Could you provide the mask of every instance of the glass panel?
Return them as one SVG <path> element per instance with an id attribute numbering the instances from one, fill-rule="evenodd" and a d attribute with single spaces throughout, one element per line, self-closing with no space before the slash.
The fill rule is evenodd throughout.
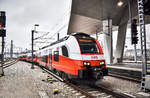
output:
<path id="1" fill-rule="evenodd" d="M 79 40 L 79 44 L 81 49 L 81 53 L 99 53 L 99 49 L 94 39 L 79 39 L 78 42 Z"/>
<path id="2" fill-rule="evenodd" d="M 66 47 L 67 46 L 62 46 L 62 55 L 68 57 L 68 51 Z"/>

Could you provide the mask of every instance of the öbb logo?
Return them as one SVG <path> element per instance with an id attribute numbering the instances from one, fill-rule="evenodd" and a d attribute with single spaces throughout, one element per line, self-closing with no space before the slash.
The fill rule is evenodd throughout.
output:
<path id="1" fill-rule="evenodd" d="M 98 56 L 91 56 L 91 59 L 98 59 Z"/>

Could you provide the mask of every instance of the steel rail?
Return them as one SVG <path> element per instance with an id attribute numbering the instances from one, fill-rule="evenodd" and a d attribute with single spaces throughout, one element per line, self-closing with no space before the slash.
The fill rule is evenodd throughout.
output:
<path id="1" fill-rule="evenodd" d="M 4 67 L 4 69 L 17 63 L 18 61 L 19 60 L 16 60 L 12 61 L 10 63 L 4 64 L 3 69 Z"/>
<path id="2" fill-rule="evenodd" d="M 106 88 L 102 86 L 90 86 L 93 88 L 104 91 L 104 92 L 113 96 L 117 98 L 134 98 L 136 97 L 131 95 L 127 94 L 129 95 L 119 92 L 115 91 L 111 89 Z"/>
<path id="3" fill-rule="evenodd" d="M 3 68 L 6 68 L 18 62 L 18 60 L 13 60 L 15 59 L 11 60 L 8 60 L 8 61 L 4 63 Z"/>
<path id="4" fill-rule="evenodd" d="M 69 82 L 64 80 L 59 76 L 55 74 L 51 71 L 45 67 L 43 66 L 38 66 L 40 67 L 46 72 L 49 74 L 50 74 L 60 81 L 61 82 L 63 82 L 76 90 L 81 93 L 88 98 L 95 98 L 97 97 L 93 96 L 89 93 L 83 90 L 77 86 L 71 83 L 69 83 Z"/>
<path id="5" fill-rule="evenodd" d="M 129 77 L 125 76 L 112 73 L 109 73 L 108 76 L 119 78 L 130 81 L 132 81 L 137 83 L 141 83 L 141 80 Z"/>
<path id="6" fill-rule="evenodd" d="M 49 74 L 50 74 L 60 81 L 60 82 L 64 82 L 65 83 L 76 90 L 81 93 L 88 98 L 96 98 L 96 96 L 94 96 L 86 91 L 87 90 L 84 90 L 77 86 L 69 82 L 64 80 L 59 76 L 55 74 L 47 68 L 43 66 L 40 66 L 43 70 Z M 89 87 L 94 88 L 96 88 L 94 89 L 100 90 L 107 94 L 111 95 L 117 98 L 134 98 L 134 96 L 125 94 L 124 93 L 120 93 L 113 90 L 109 89 L 106 88 L 101 86 L 102 87 L 97 86 L 93 86 L 93 85 Z"/>
<path id="7" fill-rule="evenodd" d="M 133 78 L 133 76 L 127 76 L 122 74 L 109 72 L 108 76 L 114 77 L 126 80 L 131 81 L 138 83 L 141 83 L 141 79 L 137 78 L 138 77 Z"/>

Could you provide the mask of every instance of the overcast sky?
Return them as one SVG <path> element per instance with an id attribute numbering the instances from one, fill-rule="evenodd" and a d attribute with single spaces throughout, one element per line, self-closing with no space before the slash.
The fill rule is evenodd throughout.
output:
<path id="1" fill-rule="evenodd" d="M 41 26 L 37 27 L 38 32 L 39 31 L 44 31 L 49 32 L 51 33 L 47 36 L 51 36 L 54 34 L 52 33 L 60 32 L 61 35 L 60 36 L 62 37 L 66 35 L 67 28 L 67 24 L 64 22 L 68 22 L 69 20 L 69 15 L 71 0 L 0 0 L 0 11 L 6 11 L 6 15 L 7 19 L 6 21 L 7 23 L 6 27 L 7 31 L 6 43 L 10 43 L 10 40 L 12 40 L 14 41 L 14 45 L 18 47 L 23 47 L 21 48 L 27 49 L 25 48 L 31 49 L 31 45 L 30 47 L 31 41 L 31 31 L 34 27 L 34 24 L 38 24 Z M 146 41 L 150 41 L 149 39 L 150 33 L 148 33 L 149 30 L 150 32 L 150 25 L 147 25 L 147 38 L 148 40 Z M 65 29 L 61 30 L 62 26 L 64 26 L 65 24 Z M 130 37 L 130 33 L 127 33 L 127 37 Z M 130 44 L 130 40 L 128 40 L 127 43 L 129 42 Z M 11 46 L 10 45 L 10 44 L 6 44 L 7 45 Z M 131 44 L 129 47 L 131 46 L 132 48 Z M 37 35 L 36 33 L 35 36 Z"/>
<path id="2" fill-rule="evenodd" d="M 15 45 L 16 46 L 26 48 L 30 48 L 29 43 L 31 43 L 31 31 L 33 28 L 35 23 L 41 25 L 36 29 L 40 31 L 55 32 L 54 30 L 56 29 L 55 26 L 59 27 L 58 24 L 62 24 L 60 22 L 64 16 L 68 11 L 70 7 L 70 0 L 0 0 L 0 11 L 6 11 L 7 23 L 6 27 L 7 31 L 7 33 L 6 42 L 10 43 L 10 40 L 13 40 Z"/>

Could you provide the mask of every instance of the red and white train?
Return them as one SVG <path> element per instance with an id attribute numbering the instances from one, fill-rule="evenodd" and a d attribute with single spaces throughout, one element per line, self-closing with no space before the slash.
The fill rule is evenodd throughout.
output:
<path id="1" fill-rule="evenodd" d="M 48 67 L 51 70 L 55 72 L 65 79 L 94 79 L 98 80 L 102 78 L 104 76 L 108 74 L 108 70 L 107 70 L 103 52 L 101 47 L 98 41 L 87 34 L 83 33 L 75 33 L 75 34 L 68 36 L 65 37 L 49 45 L 42 48 L 42 49 L 35 53 L 34 63 L 35 62 L 40 64 L 40 65 Z M 30 59 L 28 58 L 28 60 L 32 61 L 31 60 L 31 56 Z M 23 57 L 25 58 L 20 58 L 23 59 L 27 59 L 27 58 Z"/>

